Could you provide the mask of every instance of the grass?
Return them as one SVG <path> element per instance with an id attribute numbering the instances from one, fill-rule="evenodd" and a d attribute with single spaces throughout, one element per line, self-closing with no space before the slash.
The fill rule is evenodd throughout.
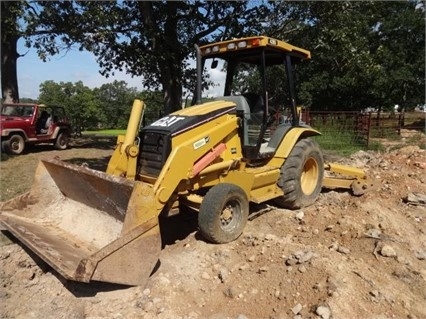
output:
<path id="1" fill-rule="evenodd" d="M 352 154 L 360 150 L 364 150 L 366 147 L 366 143 L 360 138 L 356 136 L 353 131 L 343 128 L 345 127 L 333 126 L 328 125 L 321 127 L 316 126 L 315 128 L 323 134 L 314 138 L 319 144 L 323 150 L 332 152 L 338 155 L 347 156 Z"/>
<path id="2" fill-rule="evenodd" d="M 87 135 L 113 136 L 124 135 L 126 134 L 126 130 L 124 129 L 107 129 L 109 130 L 105 130 L 87 131 L 83 131 L 82 134 Z"/>
<path id="3" fill-rule="evenodd" d="M 377 128 L 375 127 L 371 127 L 370 136 L 372 138 L 384 138 L 392 140 L 400 140 L 401 138 L 399 134 L 398 136 L 397 129 L 394 127 L 381 127 Z"/>

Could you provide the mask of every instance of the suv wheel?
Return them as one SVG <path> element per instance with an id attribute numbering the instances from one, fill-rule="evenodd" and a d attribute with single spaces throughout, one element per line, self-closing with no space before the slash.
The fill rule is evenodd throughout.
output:
<path id="1" fill-rule="evenodd" d="M 3 145 L 6 152 L 13 155 L 21 155 L 25 148 L 25 143 L 24 139 L 21 135 L 15 134 L 10 137 L 7 141 L 5 141 Z"/>
<path id="2" fill-rule="evenodd" d="M 59 150 L 64 150 L 68 147 L 69 137 L 68 133 L 64 132 L 60 132 L 57 137 L 55 142 L 54 147 Z"/>

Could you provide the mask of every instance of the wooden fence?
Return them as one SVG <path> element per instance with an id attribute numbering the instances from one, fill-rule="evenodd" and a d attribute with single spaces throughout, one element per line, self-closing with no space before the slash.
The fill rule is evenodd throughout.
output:
<path id="1" fill-rule="evenodd" d="M 425 126 L 426 112 L 409 112 L 391 113 L 379 112 L 381 113 L 370 112 L 366 113 L 362 112 L 338 112 L 306 111 L 302 113 L 302 120 L 308 124 L 315 128 L 319 128 L 323 131 L 331 131 L 335 134 L 339 134 L 351 132 L 355 143 L 360 143 L 364 145 L 368 148 L 372 140 L 384 138 L 388 139 L 409 138 L 414 137 L 420 134 L 425 134 Z"/>

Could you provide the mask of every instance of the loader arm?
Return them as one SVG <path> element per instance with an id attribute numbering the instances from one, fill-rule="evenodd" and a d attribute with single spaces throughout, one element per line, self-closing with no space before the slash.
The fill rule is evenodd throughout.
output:
<path id="1" fill-rule="evenodd" d="M 135 99 L 132 108 L 125 136 L 119 135 L 117 139 L 117 144 L 108 164 L 106 172 L 108 174 L 125 177 L 130 180 L 134 180 L 136 173 L 137 159 L 139 152 L 139 144 L 136 140 L 137 135 L 140 128 L 143 117 L 145 106 L 141 100 Z"/>

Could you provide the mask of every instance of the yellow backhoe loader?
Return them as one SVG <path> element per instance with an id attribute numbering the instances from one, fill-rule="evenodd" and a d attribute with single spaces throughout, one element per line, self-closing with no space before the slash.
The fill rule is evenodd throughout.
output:
<path id="1" fill-rule="evenodd" d="M 324 164 L 322 153 L 318 145 L 311 137 L 321 134 L 300 121 L 295 102 L 293 67 L 296 63 L 310 58 L 310 52 L 267 36 L 256 36 L 197 46 L 197 81 L 193 105 L 166 116 L 140 129 L 144 106 L 143 101 L 135 100 L 125 136 L 120 136 L 106 173 L 71 164 L 55 159 L 41 160 L 35 174 L 35 182 L 29 192 L 1 204 L 1 225 L 67 279 L 84 282 L 99 281 L 131 285 L 144 285 L 158 261 L 161 249 L 161 240 L 158 218 L 187 206 L 198 212 L 199 232 L 211 243 L 227 243 L 240 237 L 249 215 L 249 202 L 260 203 L 271 200 L 285 208 L 296 209 L 314 204 L 323 186 L 353 188 L 354 193 L 361 194 L 372 186 L 362 170 L 334 164 Z M 208 60 L 212 61 L 212 68 L 222 59 L 226 75 L 223 95 L 203 102 L 201 94 L 203 74 Z M 277 110 L 284 109 L 285 101 L 274 100 L 271 87 L 281 80 L 276 75 L 281 71 L 288 88 L 289 115 L 277 117 Z M 260 74 L 259 92 L 245 92 L 242 76 L 250 71 L 253 66 Z M 342 177 L 325 177 L 324 170 L 334 171 Z M 271 118 L 281 120 L 273 127 Z M 268 73 L 273 66 L 276 72 Z"/>

